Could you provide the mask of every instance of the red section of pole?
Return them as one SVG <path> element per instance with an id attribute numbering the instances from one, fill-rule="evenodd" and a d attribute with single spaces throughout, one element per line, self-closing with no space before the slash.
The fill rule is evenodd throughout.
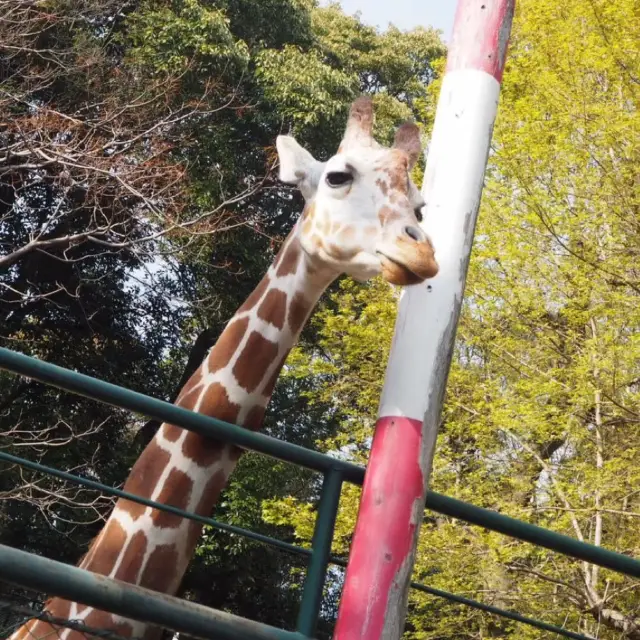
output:
<path id="1" fill-rule="evenodd" d="M 383 638 L 385 622 L 387 594 L 405 587 L 397 582 L 398 564 L 411 555 L 413 540 L 422 516 L 424 476 L 416 455 L 407 455 L 420 449 L 422 437 L 422 422 L 405 418 L 380 418 L 377 423 L 368 467 L 376 472 L 366 474 L 355 537 L 349 559 L 348 575 L 351 579 L 345 584 L 334 638 L 355 639 Z"/>
<path id="2" fill-rule="evenodd" d="M 451 43 L 447 59 L 446 73 L 464 69 L 473 69 L 483 71 L 491 75 L 501 82 L 506 56 L 506 51 L 510 33 L 514 2 L 506 1 L 458 0 Z"/>
<path id="3" fill-rule="evenodd" d="M 460 308 L 496 110 L 515 0 L 459 0 L 450 50 L 435 121 L 423 187 L 427 208 L 424 225 L 434 244 L 441 271 L 426 284 L 410 287 L 403 292 L 367 471 L 333 640 L 399 640 L 403 630 L 411 575 Z"/>

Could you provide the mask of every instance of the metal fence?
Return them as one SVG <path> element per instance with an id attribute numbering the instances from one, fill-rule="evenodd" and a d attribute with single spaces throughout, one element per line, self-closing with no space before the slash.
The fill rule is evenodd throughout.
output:
<path id="1" fill-rule="evenodd" d="M 87 571 L 0 544 L 0 580 L 22 587 L 52 594 L 127 617 L 204 639 L 297 640 L 314 638 L 328 565 L 346 566 L 346 560 L 332 556 L 330 551 L 341 488 L 344 482 L 362 485 L 365 468 L 183 409 L 169 403 L 5 349 L 0 347 L 0 368 L 80 395 L 125 409 L 257 452 L 319 472 L 324 476 L 311 548 L 305 548 L 134 495 L 112 487 L 0 451 L 0 461 L 76 483 L 111 496 L 121 497 L 163 511 L 201 522 L 223 531 L 247 537 L 308 558 L 307 572 L 295 632 L 286 631 L 95 574 Z M 428 492 L 425 508 L 570 556 L 640 579 L 640 561 L 434 492 Z M 413 582 L 411 587 L 422 592 L 569 638 L 591 640 L 588 636 L 470 599 Z M 74 628 L 97 637 L 114 638 L 115 634 L 102 630 L 88 629 L 76 621 L 53 620 L 57 626 Z M 25 618 L 48 616 L 23 606 L 0 601 L 0 614 L 9 609 Z"/>

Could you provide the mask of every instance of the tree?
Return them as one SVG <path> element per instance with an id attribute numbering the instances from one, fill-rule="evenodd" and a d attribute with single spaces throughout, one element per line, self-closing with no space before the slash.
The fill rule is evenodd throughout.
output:
<path id="1" fill-rule="evenodd" d="M 152 395 L 173 398 L 182 377 L 254 287 L 301 210 L 301 197 L 274 181 L 274 139 L 282 130 L 291 130 L 321 158 L 336 152 L 349 102 L 361 91 L 375 94 L 383 137 L 406 116 L 422 114 L 432 62 L 444 51 L 434 31 L 380 33 L 343 14 L 337 5 L 321 8 L 307 0 L 148 1 L 36 0 L 1 4 L 0 29 L 5 62 L 0 98 L 13 119 L 1 130 L 0 274 L 3 345 Z M 7 450 L 117 486 L 155 426 L 120 411 L 5 374 L 0 376 L 0 427 Z M 305 562 L 253 543 L 207 529 L 198 557 L 181 587 L 184 596 L 276 625 L 292 626 Z M 1 475 L 0 537 L 4 543 L 75 563 L 112 504 L 76 487 L 10 468 Z M 214 516 L 293 541 L 292 527 L 262 521 L 262 500 L 289 495 L 313 502 L 319 489 L 313 475 L 257 456 L 246 455 Z M 307 402 L 306 391 L 317 383 L 313 378 L 284 380 L 275 393 L 265 431 L 307 447 L 335 435 L 336 420 L 326 419 L 327 406 Z M 303 336 L 308 345 L 317 341 L 312 327 Z M 331 601 L 322 633 L 330 629 Z M 342 45 L 347 40 L 361 43 L 351 51 Z"/>

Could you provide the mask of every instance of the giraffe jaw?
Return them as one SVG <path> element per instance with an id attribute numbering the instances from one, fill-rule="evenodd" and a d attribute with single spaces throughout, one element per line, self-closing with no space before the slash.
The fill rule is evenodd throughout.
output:
<path id="1" fill-rule="evenodd" d="M 408 286 L 421 283 L 425 279 L 417 275 L 405 266 L 393 259 L 379 252 L 378 253 L 381 264 L 381 274 L 384 279 L 391 284 L 402 286 Z"/>

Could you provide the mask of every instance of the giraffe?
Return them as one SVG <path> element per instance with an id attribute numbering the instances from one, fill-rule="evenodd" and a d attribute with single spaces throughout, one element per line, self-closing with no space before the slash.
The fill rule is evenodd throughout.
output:
<path id="1" fill-rule="evenodd" d="M 180 390 L 176 405 L 250 429 L 260 428 L 265 410 L 284 362 L 317 301 L 328 286 L 343 273 L 363 282 L 379 274 L 393 285 L 414 285 L 436 275 L 438 269 L 431 241 L 418 224 L 424 202 L 409 174 L 421 151 L 418 126 L 409 122 L 398 127 L 392 148 L 382 147 L 372 136 L 374 112 L 371 98 L 361 96 L 351 106 L 344 135 L 337 154 L 325 162 L 318 161 L 291 136 L 277 136 L 280 181 L 297 186 L 305 199 L 305 208 L 264 277 L 231 319 L 197 371 Z M 120 498 L 105 525 L 78 566 L 82 568 L 168 594 L 176 593 L 201 534 L 203 525 Z M 209 515 L 242 453 L 237 447 L 164 423 L 133 466 L 124 487 L 126 491 L 203 515 Z M 122 636 L 156 640 L 162 631 L 158 628 L 55 597 L 46 602 L 46 610 L 54 616 L 79 620 L 91 627 L 110 630 Z M 36 639 L 51 635 L 53 630 L 47 622 L 32 620 L 13 633 L 11 640 Z M 85 640 L 81 633 L 69 629 L 57 632 L 61 640 Z"/>

